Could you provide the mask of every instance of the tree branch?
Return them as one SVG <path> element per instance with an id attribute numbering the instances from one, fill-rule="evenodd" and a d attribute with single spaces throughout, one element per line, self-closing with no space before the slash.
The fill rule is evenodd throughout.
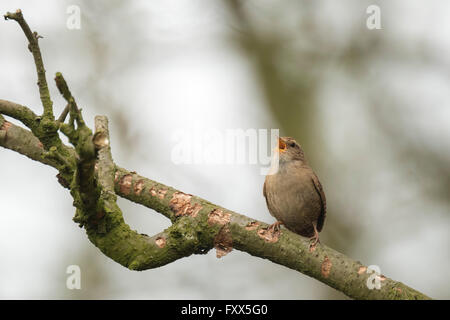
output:
<path id="1" fill-rule="evenodd" d="M 26 107 L 0 99 L 0 145 L 58 169 L 58 181 L 70 190 L 76 209 L 74 220 L 84 227 L 90 241 L 111 259 L 132 270 L 144 270 L 159 267 L 192 254 L 204 254 L 214 247 L 219 258 L 227 254 L 234 248 L 277 263 L 312 277 L 356 299 L 430 299 L 427 296 L 401 283 L 380 275 L 368 274 L 366 266 L 320 243 L 311 251 L 308 240 L 285 229 L 272 233 L 266 224 L 218 206 L 198 197 L 188 194 L 128 171 L 115 165 L 111 156 L 107 117 L 96 117 L 96 131 L 94 135 L 84 122 L 67 85 L 61 74 L 57 74 L 55 79 L 60 92 L 68 102 L 71 118 L 68 124 L 62 123 L 66 117 L 60 117 L 61 121 L 54 121 L 50 97 L 43 99 L 45 125 Z M 116 194 L 161 213 L 172 221 L 172 226 L 151 237 L 132 230 L 125 222 L 121 211 L 116 202 Z M 18 21 L 30 42 L 40 79 L 39 89 L 44 91 L 49 89 L 41 86 L 45 74 L 37 45 L 37 36 L 30 37 L 30 30 L 19 9 L 15 14 L 8 13 L 5 17 Z M 30 127 L 31 131 L 19 127 L 4 119 L 1 113 L 14 117 Z M 48 128 L 59 128 L 68 136 L 73 148 L 62 144 L 57 131 Z M 370 290 L 366 284 L 370 277 L 381 284 L 380 289 Z M 78 121 L 75 129 L 73 121 Z"/>
<path id="2" fill-rule="evenodd" d="M 34 59 L 38 78 L 38 85 L 40 94 L 40 98 L 43 106 L 44 112 L 44 116 L 53 119 L 54 118 L 53 114 L 52 103 L 46 79 L 44 66 L 38 42 L 38 39 L 43 37 L 37 34 L 37 32 L 32 32 L 30 28 L 24 18 L 20 9 L 19 9 L 14 13 L 7 12 L 4 16 L 5 20 L 11 19 L 17 21 L 24 33 L 29 43 L 28 48 L 32 54 Z"/>
<path id="3" fill-rule="evenodd" d="M 0 113 L 14 118 L 22 122 L 26 126 L 31 129 L 31 128 L 36 127 L 36 121 L 38 117 L 33 111 L 25 106 L 19 104 L 4 100 L 0 99 Z"/>

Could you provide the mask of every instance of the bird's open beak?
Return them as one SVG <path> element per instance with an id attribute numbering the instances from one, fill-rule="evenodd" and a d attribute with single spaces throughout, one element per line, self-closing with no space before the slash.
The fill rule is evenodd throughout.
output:
<path id="1" fill-rule="evenodd" d="M 281 154 L 281 152 L 285 152 L 287 147 L 285 142 L 280 138 L 278 138 L 278 150 Z"/>

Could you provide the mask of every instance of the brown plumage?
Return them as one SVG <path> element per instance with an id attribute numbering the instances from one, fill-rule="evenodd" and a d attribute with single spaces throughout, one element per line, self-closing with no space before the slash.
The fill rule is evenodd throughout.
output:
<path id="1" fill-rule="evenodd" d="M 278 142 L 279 164 L 278 171 L 274 174 L 267 175 L 265 181 L 263 191 L 269 211 L 278 221 L 270 227 L 277 229 L 281 223 L 288 229 L 300 235 L 314 239 L 314 246 L 319 240 L 318 232 L 322 230 L 326 214 L 326 200 L 324 192 L 320 182 L 318 178 L 306 161 L 303 150 L 293 138 L 289 137 L 281 137 Z"/>

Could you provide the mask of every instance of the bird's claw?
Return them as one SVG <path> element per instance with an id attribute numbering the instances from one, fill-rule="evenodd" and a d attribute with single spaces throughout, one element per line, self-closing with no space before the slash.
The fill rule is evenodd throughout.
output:
<path id="1" fill-rule="evenodd" d="M 316 237 L 316 235 L 312 237 L 309 240 L 313 242 L 309 245 L 311 246 L 314 246 L 315 247 L 319 242 L 320 244 L 320 240 L 318 236 L 318 234 Z"/>
<path id="2" fill-rule="evenodd" d="M 280 226 L 284 223 L 280 221 L 276 221 L 276 222 L 269 226 L 267 230 L 273 233 L 281 231 L 280 230 Z"/>
<path id="3" fill-rule="evenodd" d="M 315 249 L 317 244 L 320 243 L 319 234 L 317 230 L 316 225 L 317 224 L 313 223 L 314 231 L 314 236 L 313 236 L 308 240 L 313 242 L 311 243 L 310 244 L 310 249 L 309 247 L 310 252 L 313 252 Z"/>

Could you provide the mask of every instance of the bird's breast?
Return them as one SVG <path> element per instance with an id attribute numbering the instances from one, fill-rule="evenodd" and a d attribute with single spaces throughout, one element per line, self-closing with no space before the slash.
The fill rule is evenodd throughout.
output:
<path id="1" fill-rule="evenodd" d="M 320 213 L 320 199 L 310 178 L 308 178 L 308 172 L 297 171 L 294 175 L 290 175 L 281 171 L 279 173 L 272 175 L 266 177 L 265 186 L 265 192 L 267 205 L 270 212 L 276 219 L 282 221 L 287 228 L 303 235 L 309 235 L 312 230 L 312 222 L 317 220 Z"/>

